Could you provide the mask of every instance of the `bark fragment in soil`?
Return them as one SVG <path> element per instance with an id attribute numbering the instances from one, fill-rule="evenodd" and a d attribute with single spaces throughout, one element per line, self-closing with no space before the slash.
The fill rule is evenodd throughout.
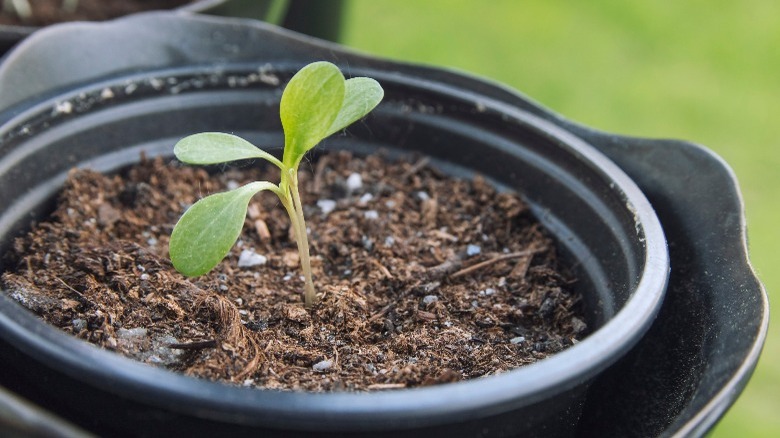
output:
<path id="1" fill-rule="evenodd" d="M 86 170 L 72 170 L 53 216 L 16 241 L 12 265 L 18 269 L 2 274 L 3 285 L 10 295 L 50 323 L 75 336 L 141 361 L 199 377 L 257 387 L 317 391 L 386 389 L 429 385 L 487 376 L 532 363 L 572 345 L 587 332 L 578 297 L 571 289 L 572 280 L 560 266 L 552 243 L 517 195 L 498 192 L 480 177 L 470 181 L 452 179 L 427 166 L 425 162 L 390 162 L 377 155 L 358 159 L 345 152 L 323 155 L 311 171 L 305 168 L 299 173 L 309 230 L 315 285 L 322 301 L 311 311 L 304 310 L 298 257 L 286 214 L 272 194 L 259 195 L 252 200 L 242 236 L 227 258 L 209 275 L 187 280 L 172 268 L 167 255 L 169 234 L 184 209 L 204 195 L 258 179 L 277 181 L 279 172 L 261 165 L 241 166 L 210 177 L 205 170 L 149 159 L 120 175 L 107 176 Z M 263 256 L 263 264 L 239 268 L 242 251 Z"/>

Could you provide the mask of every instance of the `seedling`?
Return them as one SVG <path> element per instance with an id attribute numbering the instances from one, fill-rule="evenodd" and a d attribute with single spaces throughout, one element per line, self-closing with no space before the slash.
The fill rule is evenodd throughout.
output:
<path id="1" fill-rule="evenodd" d="M 261 191 L 267 190 L 276 194 L 287 212 L 294 232 L 305 282 L 305 307 L 311 307 L 317 300 L 313 284 L 306 227 L 298 187 L 298 167 L 305 153 L 331 134 L 341 130 L 369 113 L 383 98 L 383 88 L 374 80 L 363 76 L 346 80 L 337 67 L 329 62 L 316 62 L 306 66 L 293 76 L 283 92 L 280 105 L 280 115 L 285 139 L 282 161 L 241 138 L 227 133 L 208 132 L 192 135 L 180 140 L 174 147 L 175 156 L 184 163 L 203 165 L 223 163 L 238 160 L 261 158 L 281 169 L 280 182 L 256 181 L 230 191 L 216 194 L 203 198 L 187 209 L 176 225 L 171 236 L 169 251 L 174 267 L 185 276 L 200 276 L 213 269 L 228 253 L 240 235 L 250 199 Z"/>

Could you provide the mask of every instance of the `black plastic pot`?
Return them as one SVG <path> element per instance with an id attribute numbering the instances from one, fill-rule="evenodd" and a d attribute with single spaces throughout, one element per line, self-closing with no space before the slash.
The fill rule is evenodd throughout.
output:
<path id="1" fill-rule="evenodd" d="M 221 16 L 250 18 L 258 19 L 299 32 L 333 41 L 338 41 L 343 5 L 342 0 L 320 0 L 316 2 L 309 2 L 305 0 L 197 0 L 178 8 L 178 10 L 195 13 L 202 13 Z M 22 26 L 0 25 L 0 57 L 14 46 L 40 28 L 32 26 Z"/>
<path id="2" fill-rule="evenodd" d="M 258 23 L 156 13 L 88 27 L 64 26 L 37 34 L 0 64 L 0 88 L 14 92 L 0 97 L 0 206 L 0 246 L 5 253 L 11 239 L 50 208 L 50 200 L 70 167 L 87 165 L 106 172 L 138 159 L 140 152 L 168 155 L 175 140 L 194 131 L 219 130 L 238 133 L 262 144 L 280 144 L 281 137 L 276 108 L 284 80 L 304 64 L 318 58 L 337 62 L 347 74 L 377 77 L 388 97 L 366 121 L 351 128 L 348 135 L 329 139 L 326 146 L 368 153 L 382 147 L 398 154 L 422 151 L 443 169 L 458 175 L 484 174 L 500 185 L 523 192 L 543 223 L 558 237 L 562 250 L 579 269 L 591 326 L 598 328 L 590 337 L 566 351 L 540 363 L 487 379 L 420 389 L 366 394 L 311 394 L 248 390 L 195 380 L 146 366 L 92 347 L 43 324 L 9 298 L 0 295 L 0 356 L 4 365 L 2 384 L 81 426 L 103 434 L 144 433 L 167 434 L 343 434 L 482 436 L 624 435 L 639 431 L 657 434 L 706 431 L 732 402 L 752 371 L 766 332 L 766 296 L 747 265 L 738 193 L 725 166 L 701 149 L 679 143 L 643 141 L 598 133 L 571 124 L 501 87 L 441 70 L 392 63 L 352 54 L 337 46 L 316 41 Z M 642 192 L 598 147 L 635 175 L 658 207 L 665 227 L 675 237 L 672 255 L 683 271 L 672 271 L 671 298 L 647 336 L 643 337 L 661 303 L 668 271 L 663 233 Z M 676 165 L 696 165 L 700 180 L 684 184 L 718 186 L 727 198 L 679 193 L 683 181 L 658 160 L 671 157 Z M 62 49 L 75 42 L 88 44 L 96 64 L 73 71 L 75 54 Z M 100 45 L 107 37 L 119 41 L 140 29 L 165 29 L 166 37 L 141 31 L 145 38 L 127 40 L 124 52 Z M 727 306 L 709 306 L 716 301 L 740 302 L 739 314 L 718 314 Z M 707 217 L 705 208 L 717 205 L 730 221 L 723 222 Z M 727 366 L 708 366 L 723 350 L 728 352 Z M 682 344 L 674 344 L 663 338 L 673 331 Z M 742 324 L 738 333 L 728 319 L 736 316 Z M 718 335 L 713 339 L 702 338 L 700 329 Z M 29 73 L 43 71 L 31 86 Z M 716 280 L 706 272 L 727 272 Z M 740 293 L 739 299 L 725 294 L 733 289 Z M 713 257 L 712 249 L 723 249 L 722 256 Z"/>
<path id="3" fill-rule="evenodd" d="M 0 25 L 0 56 L 1 56 L 25 38 L 42 28 L 34 26 Z M 197 0 L 178 9 L 194 12 L 207 12 L 216 8 L 224 7 L 223 4 L 232 0 Z"/>

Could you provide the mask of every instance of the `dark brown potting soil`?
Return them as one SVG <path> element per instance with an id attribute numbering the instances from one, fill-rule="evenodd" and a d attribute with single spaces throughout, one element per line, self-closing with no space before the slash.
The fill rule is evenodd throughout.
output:
<path id="1" fill-rule="evenodd" d="M 23 20 L 18 14 L 0 9 L 0 24 L 34 26 L 38 27 L 58 23 L 72 21 L 102 21 L 142 11 L 153 10 L 171 9 L 191 2 L 194 0 L 79 0 L 76 9 L 71 12 L 63 7 L 66 2 L 62 0 L 27 0 L 32 10 L 32 16 Z"/>
<path id="2" fill-rule="evenodd" d="M 138 360 L 194 376 L 251 386 L 318 391 L 387 389 L 436 384 L 491 375 L 540 360 L 575 343 L 587 332 L 572 280 L 559 265 L 553 244 L 517 195 L 498 192 L 483 179 L 454 180 L 427 166 L 427 160 L 391 162 L 377 155 L 362 159 L 343 152 L 323 155 L 314 163 L 303 162 L 300 178 L 312 250 L 315 285 L 321 300 L 311 311 L 303 308 L 299 260 L 286 213 L 273 193 L 261 193 L 252 200 L 242 236 L 227 258 L 210 274 L 188 280 L 173 269 L 167 256 L 169 234 L 185 208 L 202 196 L 257 179 L 278 181 L 278 172 L 258 164 L 227 168 L 211 177 L 204 169 L 165 163 L 162 159 L 146 160 L 120 175 L 107 176 L 87 170 L 72 170 L 51 220 L 38 224 L 28 236 L 17 239 L 9 265 L 17 268 L 1 277 L 8 294 L 52 324 L 80 338 Z"/>

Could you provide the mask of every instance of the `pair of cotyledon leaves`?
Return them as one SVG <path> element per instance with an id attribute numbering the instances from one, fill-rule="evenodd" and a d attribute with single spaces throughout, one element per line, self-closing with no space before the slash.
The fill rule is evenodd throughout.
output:
<path id="1" fill-rule="evenodd" d="M 306 66 L 293 76 L 283 92 L 280 105 L 280 114 L 285 140 L 282 161 L 241 138 L 230 134 L 211 132 L 192 135 L 181 140 L 174 146 L 174 153 L 180 161 L 191 164 L 206 165 L 246 159 L 265 159 L 280 168 L 282 172 L 296 172 L 303 155 L 328 136 L 345 128 L 371 111 L 383 98 L 383 88 L 372 78 L 358 77 L 346 80 L 337 67 L 329 62 L 316 62 Z M 181 217 L 171 236 L 169 251 L 174 267 L 185 276 L 197 276 L 207 273 L 225 257 L 241 233 L 249 201 L 258 191 L 269 190 L 289 200 L 289 188 L 264 181 L 256 181 L 230 191 L 209 196 L 192 205 Z"/>

